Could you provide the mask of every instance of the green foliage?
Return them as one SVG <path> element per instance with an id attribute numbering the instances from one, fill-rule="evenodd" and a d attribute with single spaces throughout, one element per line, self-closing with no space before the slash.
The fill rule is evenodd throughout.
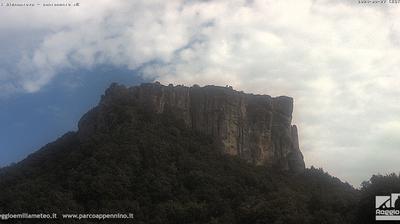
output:
<path id="1" fill-rule="evenodd" d="M 374 223 L 375 217 L 375 196 L 385 195 L 389 195 L 392 193 L 396 193 L 400 192 L 400 176 L 394 173 L 386 175 L 373 175 L 369 181 L 365 181 L 361 184 L 361 188 L 360 192 L 361 192 L 360 200 L 358 204 L 357 213 L 357 223 Z"/>

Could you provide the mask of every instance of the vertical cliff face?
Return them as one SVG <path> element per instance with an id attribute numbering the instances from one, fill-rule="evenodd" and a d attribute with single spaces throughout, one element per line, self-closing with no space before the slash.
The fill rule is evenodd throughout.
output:
<path id="1" fill-rule="evenodd" d="M 128 88 L 114 83 L 106 92 L 98 106 L 83 117 L 79 123 L 79 134 L 83 135 L 95 130 L 93 119 L 97 121 L 102 119 L 102 109 L 112 104 L 118 103 L 139 105 L 149 111 L 156 113 L 170 112 L 183 119 L 187 126 L 195 130 L 212 136 L 221 143 L 222 149 L 225 153 L 238 156 L 254 164 L 264 164 L 295 172 L 301 172 L 305 168 L 303 157 L 299 148 L 297 128 L 291 125 L 293 106 L 293 99 L 285 96 L 273 97 L 266 95 L 254 95 L 236 91 L 229 87 L 207 86 L 203 87 L 195 86 L 191 87 L 177 86 L 165 86 L 158 83 L 153 83 Z"/>

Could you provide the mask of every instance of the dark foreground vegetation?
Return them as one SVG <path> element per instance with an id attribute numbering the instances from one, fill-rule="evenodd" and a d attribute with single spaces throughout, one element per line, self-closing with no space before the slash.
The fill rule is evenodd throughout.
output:
<path id="1" fill-rule="evenodd" d="M 301 174 L 296 175 L 261 166 L 255 166 L 233 157 L 224 155 L 218 151 L 218 146 L 208 137 L 187 129 L 184 123 L 169 114 L 150 114 L 137 108 L 125 108 L 121 106 L 110 107 L 105 128 L 82 138 L 76 133 L 68 133 L 54 143 L 49 144 L 20 163 L 0 170 L 0 213 L 127 213 L 134 213 L 135 219 L 126 223 L 167 224 L 188 224 L 192 223 L 261 224 L 268 223 L 275 224 L 308 223 L 317 224 L 374 223 L 374 196 L 400 192 L 400 180 L 397 175 L 381 176 L 374 176 L 358 190 L 323 171 L 312 167 Z M 64 220 L 58 219 L 51 223 L 89 223 L 90 220 Z M 8 223 L 44 223 L 44 220 L 9 220 Z M 112 220 L 111 223 L 124 223 L 124 220 Z M 108 221 L 91 220 L 96 223 Z"/>

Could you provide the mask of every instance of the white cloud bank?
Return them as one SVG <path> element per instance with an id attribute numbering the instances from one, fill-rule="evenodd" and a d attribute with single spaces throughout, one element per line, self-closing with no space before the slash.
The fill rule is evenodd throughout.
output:
<path id="1" fill-rule="evenodd" d="M 294 122 L 300 126 L 301 145 L 307 164 L 319 166 L 333 174 L 358 186 L 360 181 L 368 179 L 372 173 L 383 173 L 400 170 L 400 89 L 400 5 L 365 5 L 352 1 L 303 0 L 289 1 L 246 0 L 200 1 L 161 1 L 85 0 L 77 8 L 36 8 L 32 9 L 12 8 L 0 8 L 0 32 L 34 33 L 43 32 L 41 40 L 22 51 L 13 71 L 0 70 L 0 90 L 4 93 L 11 92 L 36 92 L 46 85 L 63 69 L 82 67 L 87 68 L 106 63 L 140 70 L 143 76 L 159 80 L 163 83 L 186 84 L 207 84 L 232 85 L 236 89 L 273 95 L 289 95 L 295 98 Z"/>

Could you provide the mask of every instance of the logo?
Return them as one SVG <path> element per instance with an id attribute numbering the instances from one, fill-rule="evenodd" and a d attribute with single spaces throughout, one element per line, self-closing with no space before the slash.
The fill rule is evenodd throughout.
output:
<path id="1" fill-rule="evenodd" d="M 376 216 L 376 220 L 400 220 L 400 193 L 393 193 L 389 196 L 376 196 L 375 200 Z"/>

